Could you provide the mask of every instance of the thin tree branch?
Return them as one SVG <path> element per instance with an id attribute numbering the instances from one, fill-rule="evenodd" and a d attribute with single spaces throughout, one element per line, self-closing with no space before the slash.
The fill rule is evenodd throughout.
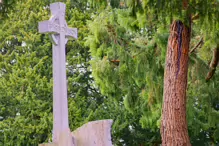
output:
<path id="1" fill-rule="evenodd" d="M 194 52 L 203 42 L 203 37 L 202 37 L 196 46 L 189 52 L 190 54 Z"/>
<path id="2" fill-rule="evenodd" d="M 199 19 L 199 14 L 195 14 L 197 15 L 192 16 L 192 21 Z"/>
<path id="3" fill-rule="evenodd" d="M 111 62 L 115 63 L 116 62 L 120 62 L 120 60 L 111 60 Z"/>
<path id="4" fill-rule="evenodd" d="M 219 46 L 217 46 L 214 50 L 212 59 L 209 68 L 210 66 L 210 69 L 207 75 L 206 80 L 207 81 L 209 81 L 213 76 L 216 70 L 217 65 L 219 61 Z"/>

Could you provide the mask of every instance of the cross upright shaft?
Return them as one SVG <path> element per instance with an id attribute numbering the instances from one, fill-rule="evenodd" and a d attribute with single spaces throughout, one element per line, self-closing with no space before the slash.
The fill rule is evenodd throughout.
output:
<path id="1" fill-rule="evenodd" d="M 58 2 L 59 3 L 54 3 L 50 5 L 50 9 L 52 14 L 52 16 L 49 20 L 45 21 L 39 23 L 39 32 L 42 33 L 49 33 L 52 41 L 53 43 L 53 142 L 57 142 L 59 137 L 61 133 L 65 131 L 69 131 L 68 111 L 67 92 L 66 71 L 66 66 L 65 45 L 67 42 L 68 38 L 77 38 L 77 29 L 75 28 L 68 28 L 67 24 L 65 20 L 65 4 Z"/>

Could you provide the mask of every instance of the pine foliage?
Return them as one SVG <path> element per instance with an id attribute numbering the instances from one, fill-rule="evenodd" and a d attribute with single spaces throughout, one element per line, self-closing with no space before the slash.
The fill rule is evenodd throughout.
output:
<path id="1" fill-rule="evenodd" d="M 156 122 L 160 117 L 161 99 L 162 99 L 162 86 L 163 66 L 162 64 L 164 57 L 159 57 L 165 54 L 159 51 L 163 49 L 159 47 L 161 41 L 167 43 L 167 39 L 168 35 L 158 34 L 156 36 L 147 36 L 147 30 L 140 30 L 136 32 L 135 31 L 127 30 L 126 26 L 122 26 L 117 18 L 121 16 L 120 12 L 124 15 L 125 11 L 109 10 L 99 14 L 93 22 L 88 22 L 92 35 L 88 36 L 86 43 L 89 45 L 92 57 L 91 66 L 92 64 L 92 74 L 95 79 L 95 83 L 101 87 L 101 93 L 110 97 L 115 98 L 120 101 L 124 99 L 124 103 L 126 107 L 130 112 L 134 113 L 137 111 L 142 113 L 141 124 L 142 122 L 143 127 L 157 128 Z"/>
<path id="2" fill-rule="evenodd" d="M 163 71 L 165 64 L 165 53 L 168 35 L 168 27 L 172 20 L 176 19 L 181 20 L 188 25 L 192 24 L 192 35 L 191 48 L 195 46 L 202 36 L 204 39 L 204 45 L 197 50 L 195 54 L 190 54 L 190 64 L 187 97 L 188 95 L 187 107 L 189 131 L 191 138 L 191 142 L 194 146 L 199 143 L 214 144 L 218 143 L 218 103 L 219 99 L 218 92 L 218 70 L 215 74 L 212 81 L 208 83 L 204 82 L 208 71 L 208 64 L 211 58 L 209 54 L 218 44 L 218 18 L 219 16 L 218 1 L 198 0 L 191 0 L 186 4 L 179 0 L 167 1 L 161 0 L 157 1 L 149 0 L 128 0 L 119 2 L 125 2 L 124 7 L 117 9 L 110 8 L 107 4 L 105 11 L 98 14 L 92 22 L 88 22 L 90 33 L 86 40 L 87 45 L 89 46 L 92 57 L 91 65 L 96 84 L 100 87 L 101 93 L 108 96 L 124 102 L 125 107 L 132 113 L 140 113 L 141 117 L 139 121 L 144 128 L 150 128 L 155 130 L 159 127 L 161 110 L 163 83 Z"/>
<path id="3" fill-rule="evenodd" d="M 0 145 L 29 145 L 33 146 L 45 142 L 51 141 L 52 135 L 52 86 L 53 82 L 52 77 L 52 45 L 48 35 L 40 34 L 38 31 L 38 21 L 49 20 L 50 12 L 48 8 L 49 1 L 31 0 L 23 1 L 22 0 L 14 2 L 13 9 L 8 10 L 7 17 L 4 15 L 4 21 L 0 21 L 0 106 Z M 69 117 L 71 131 L 86 123 L 97 108 L 98 104 L 102 104 L 103 98 L 98 91 L 93 85 L 90 69 L 88 68 L 90 56 L 88 52 L 88 48 L 84 46 L 83 38 L 86 34 L 88 32 L 85 24 L 86 20 L 90 19 L 90 13 L 77 8 L 77 7 L 71 7 L 72 1 L 66 1 L 67 8 L 66 13 L 66 17 L 69 27 L 75 27 L 79 28 L 79 37 L 77 42 L 69 41 L 66 48 L 67 60 L 68 89 L 69 105 Z"/>

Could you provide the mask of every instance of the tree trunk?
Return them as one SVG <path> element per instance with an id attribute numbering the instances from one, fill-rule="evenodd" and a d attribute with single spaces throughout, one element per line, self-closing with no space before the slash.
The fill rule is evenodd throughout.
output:
<path id="1" fill-rule="evenodd" d="M 164 78 L 164 93 L 162 113 L 161 130 L 162 142 L 162 146 L 191 146 L 188 134 L 186 116 L 186 94 L 187 84 L 188 62 L 188 56 L 190 40 L 190 29 L 186 26 L 180 21 L 174 21 L 171 26 L 170 30 L 170 34 L 168 42 L 165 71 Z"/>

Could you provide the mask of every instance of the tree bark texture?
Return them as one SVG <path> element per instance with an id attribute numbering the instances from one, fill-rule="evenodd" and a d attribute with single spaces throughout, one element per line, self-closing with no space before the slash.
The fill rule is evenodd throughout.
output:
<path id="1" fill-rule="evenodd" d="M 165 71 L 164 76 L 164 89 L 163 100 L 162 115 L 161 128 L 162 146 L 191 146 L 188 133 L 186 117 L 186 94 L 187 84 L 188 62 L 189 49 L 190 39 L 190 29 L 186 26 L 180 21 L 174 21 L 171 26 L 170 30 L 170 34 L 168 42 Z"/>
<path id="2" fill-rule="evenodd" d="M 216 70 L 217 64 L 218 66 L 219 58 L 219 45 L 214 49 L 213 54 L 212 60 L 209 66 L 210 68 L 210 69 L 207 75 L 206 80 L 207 81 L 209 81 L 213 76 Z"/>

